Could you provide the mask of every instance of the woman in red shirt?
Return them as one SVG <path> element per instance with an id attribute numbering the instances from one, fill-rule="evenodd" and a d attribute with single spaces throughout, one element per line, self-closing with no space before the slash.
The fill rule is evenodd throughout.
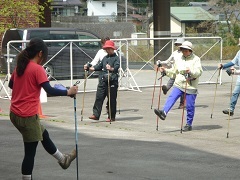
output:
<path id="1" fill-rule="evenodd" d="M 40 93 L 42 86 L 48 94 L 58 96 L 74 96 L 78 91 L 78 87 L 76 86 L 71 87 L 69 90 L 62 90 L 53 88 L 49 83 L 46 73 L 44 68 L 40 65 L 47 61 L 48 50 L 46 45 L 43 40 L 37 38 L 33 38 L 29 43 L 26 49 L 25 49 L 18 55 L 17 60 L 17 66 L 12 75 L 8 86 L 12 89 L 12 94 L 10 112 L 10 118 L 12 123 L 19 131 L 22 135 L 24 144 L 24 158 L 22 164 L 22 180 L 32 180 L 32 173 L 34 164 L 34 160 L 38 143 L 39 140 L 47 152 L 52 155 L 57 159 L 59 164 L 63 169 L 67 169 L 70 165 L 72 161 L 76 158 L 76 152 L 75 148 L 70 154 L 64 154 L 59 151 L 51 140 L 49 136 L 48 131 L 41 125 L 38 114 L 38 107 L 40 100 Z"/>

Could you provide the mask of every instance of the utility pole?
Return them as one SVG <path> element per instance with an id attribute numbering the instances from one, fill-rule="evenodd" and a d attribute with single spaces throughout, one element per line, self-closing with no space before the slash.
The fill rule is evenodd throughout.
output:
<path id="1" fill-rule="evenodd" d="M 128 13 L 127 4 L 127 0 L 125 0 L 125 20 L 127 23 L 128 19 L 127 20 Z"/>
<path id="2" fill-rule="evenodd" d="M 171 36 L 170 25 L 170 0 L 153 0 L 153 14 L 154 34 L 154 38 L 170 37 Z M 168 58 L 171 52 L 170 50 L 171 44 L 171 43 L 166 47 L 165 47 L 163 51 L 156 56 L 155 61 L 158 59 L 160 59 L 164 60 Z M 169 40 L 156 40 L 158 41 L 154 41 L 154 54 L 155 54 L 167 44 Z"/>

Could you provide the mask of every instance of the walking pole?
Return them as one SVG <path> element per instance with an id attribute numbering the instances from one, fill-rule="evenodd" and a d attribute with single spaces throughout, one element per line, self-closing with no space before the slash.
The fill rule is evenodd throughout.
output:
<path id="1" fill-rule="evenodd" d="M 212 108 L 211 117 L 212 119 L 214 107 L 215 104 L 216 94 L 217 89 L 218 81 L 220 74 L 221 69 L 219 67 L 219 72 L 217 78 L 216 84 L 215 88 L 214 97 Z"/>
<path id="2" fill-rule="evenodd" d="M 120 101 L 118 101 L 119 97 L 119 92 L 118 94 L 119 90 L 119 88 L 118 86 L 117 93 L 117 103 L 116 101 L 118 109 L 120 115 Z M 119 78 L 118 83 L 119 85 L 120 80 Z"/>
<path id="3" fill-rule="evenodd" d="M 158 72 L 158 68 L 162 65 L 159 63 L 157 68 L 155 77 L 154 86 L 152 97 L 152 101 L 151 108 L 152 109 L 154 97 L 156 84 L 157 76 Z"/>
<path id="4" fill-rule="evenodd" d="M 117 103 L 119 110 L 119 115 L 120 113 L 120 101 L 121 100 L 117 101 Z M 117 92 L 117 99 L 119 99 L 119 93 Z M 116 90 L 118 91 L 120 90 Z"/>
<path id="5" fill-rule="evenodd" d="M 110 125 L 112 120 L 111 117 L 111 109 L 110 96 L 110 73 L 108 69 L 108 105 L 109 111 L 110 123 Z"/>
<path id="6" fill-rule="evenodd" d="M 182 112 L 181 128 L 181 132 L 180 130 L 181 134 L 183 130 L 183 124 L 184 116 L 186 101 L 186 94 L 187 84 L 189 76 L 189 74 L 187 74 L 185 75 L 186 81 L 184 92 L 184 100 Z"/>
<path id="7" fill-rule="evenodd" d="M 161 91 L 162 83 L 162 79 L 164 76 L 165 75 L 164 72 L 162 72 L 160 78 L 159 77 L 160 81 L 160 86 L 159 91 L 158 104 L 158 111 L 160 107 L 161 94 L 162 90 Z M 158 132 L 158 124 L 159 118 L 157 115 L 156 123 L 157 121 L 156 129 Z"/>
<path id="8" fill-rule="evenodd" d="M 229 136 L 230 122 L 230 109 L 229 107 L 228 120 L 228 124 L 227 135 L 227 139 Z M 232 77 L 231 83 L 230 96 L 230 101 L 231 99 L 232 95 L 232 91 L 233 87 L 232 89 L 233 83 L 233 75 L 231 75 Z"/>
<path id="9" fill-rule="evenodd" d="M 75 137 L 76 151 L 76 164 L 77 176 L 77 180 L 79 180 L 79 176 L 78 165 L 78 135 L 77 124 L 77 120 L 76 105 L 76 95 L 74 95 L 74 110 L 75 124 Z M 79 81 L 78 81 L 72 86 L 75 86 L 81 82 Z"/>
<path id="10" fill-rule="evenodd" d="M 85 71 L 85 75 L 84 86 L 84 90 L 82 100 L 82 104 L 81 117 L 81 121 L 83 121 L 83 117 L 84 103 L 86 90 L 86 86 L 87 78 L 88 71 L 86 69 Z"/>

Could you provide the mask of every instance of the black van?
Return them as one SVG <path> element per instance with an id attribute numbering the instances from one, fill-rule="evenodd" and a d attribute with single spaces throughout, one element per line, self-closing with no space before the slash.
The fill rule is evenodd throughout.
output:
<path id="1" fill-rule="evenodd" d="M 2 39 L 1 50 L 0 69 L 2 73 L 7 73 L 7 44 L 9 41 L 22 40 L 29 40 L 32 38 L 36 37 L 40 38 L 44 40 L 80 40 L 89 39 L 93 40 L 96 39 L 96 41 L 89 41 L 73 42 L 72 47 L 73 77 L 83 77 L 84 75 L 83 65 L 88 62 L 91 62 L 97 52 L 101 47 L 98 36 L 94 34 L 89 31 L 73 28 L 27 28 L 25 29 L 10 29 L 5 32 Z M 70 54 L 70 42 L 46 42 L 48 49 L 48 63 L 44 65 L 45 70 L 49 76 L 57 79 L 62 78 L 70 77 Z M 9 54 L 10 58 L 10 72 L 11 74 L 16 65 L 16 56 L 20 51 L 26 47 L 26 43 L 10 43 L 10 50 Z"/>

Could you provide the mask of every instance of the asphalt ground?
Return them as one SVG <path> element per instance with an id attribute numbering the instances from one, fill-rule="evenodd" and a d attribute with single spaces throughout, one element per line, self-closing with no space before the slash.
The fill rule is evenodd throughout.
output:
<path id="1" fill-rule="evenodd" d="M 133 74 L 137 73 L 134 78 L 141 91 L 137 91 L 134 87 L 118 91 L 118 113 L 115 122 L 109 123 L 105 122 L 107 117 L 104 107 L 100 121 L 89 120 L 88 116 L 92 115 L 92 108 L 95 97 L 95 91 L 97 84 L 97 79 L 88 79 L 87 84 L 87 92 L 84 99 L 84 109 L 83 105 L 83 84 L 79 86 L 80 91 L 76 99 L 77 104 L 78 144 L 79 179 L 86 180 L 164 180 L 209 179 L 213 180 L 230 179 L 240 179 L 239 169 L 240 165 L 240 138 L 239 105 L 237 104 L 234 116 L 230 118 L 221 111 L 228 107 L 232 79 L 223 70 L 222 77 L 222 84 L 211 83 L 208 78 L 213 75 L 211 81 L 215 82 L 218 74 L 211 65 L 210 71 L 204 71 L 199 88 L 199 93 L 196 102 L 196 111 L 192 131 L 181 133 L 182 110 L 178 109 L 179 100 L 169 113 L 165 121 L 159 120 L 157 132 L 157 119 L 153 111 L 158 105 L 159 86 L 156 86 L 152 110 L 151 107 L 154 87 L 155 72 L 151 70 L 144 70 L 139 73 L 135 70 L 130 72 Z M 70 152 L 75 146 L 75 136 L 74 99 L 67 97 L 48 97 L 48 102 L 42 104 L 43 115 L 47 115 L 41 121 L 49 132 L 52 139 L 61 152 Z M 23 156 L 23 145 L 21 136 L 11 123 L 8 116 L 10 100 L 0 99 L 1 114 L 0 119 L 0 156 L 1 160 L 0 167 L 0 179 L 7 180 L 21 179 L 21 164 Z M 76 179 L 76 161 L 66 170 L 62 170 L 55 159 L 47 153 L 39 142 L 33 174 L 35 180 L 57 179 L 61 180 Z M 162 107 L 167 97 L 166 95 L 161 95 L 160 108 Z M 164 76 L 163 84 L 167 82 L 168 78 Z M 233 88 L 237 77 L 233 77 Z M 83 119 L 81 122 L 81 112 L 83 108 Z M 0 95 L 5 96 L 2 90 Z M 157 79 L 157 84 L 161 83 Z M 64 81 L 63 83 L 70 84 Z"/>

